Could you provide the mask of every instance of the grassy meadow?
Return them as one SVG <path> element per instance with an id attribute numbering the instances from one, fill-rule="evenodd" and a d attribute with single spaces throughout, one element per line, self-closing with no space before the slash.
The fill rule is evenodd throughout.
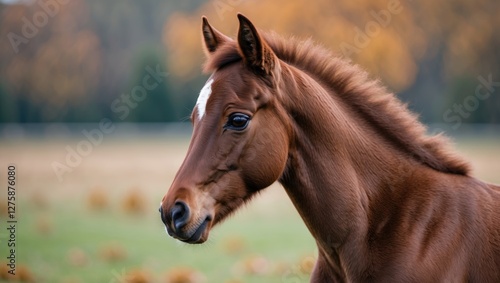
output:
<path id="1" fill-rule="evenodd" d="M 280 185 L 275 184 L 221 225 L 212 230 L 210 240 L 203 245 L 187 245 L 174 240 L 166 234 L 157 211 L 160 200 L 166 192 L 187 150 L 189 138 L 157 134 L 150 136 L 139 135 L 122 137 L 110 136 L 83 158 L 81 164 L 65 175 L 60 183 L 52 168 L 53 161 L 64 163 L 67 145 L 74 148 L 81 139 L 60 137 L 5 139 L 0 141 L 1 173 L 1 212 L 0 282 L 8 281 L 6 262 L 8 253 L 7 242 L 6 164 L 14 163 L 17 169 L 16 230 L 16 279 L 26 282 L 68 283 L 93 282 L 111 283 L 116 282 L 155 282 L 176 283 L 199 282 L 279 282 L 284 283 L 307 282 L 316 256 L 314 241 Z M 500 183 L 500 139 L 464 137 L 456 140 L 459 151 L 474 164 L 476 176 L 488 182 Z"/>

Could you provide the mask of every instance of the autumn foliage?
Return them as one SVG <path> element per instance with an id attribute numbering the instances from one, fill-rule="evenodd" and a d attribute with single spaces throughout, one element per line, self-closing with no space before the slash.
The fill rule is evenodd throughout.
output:
<path id="1" fill-rule="evenodd" d="M 119 122 L 123 120 L 112 111 L 111 103 L 132 91 L 143 80 L 145 67 L 165 67 L 170 76 L 132 111 L 125 121 L 132 122 L 150 122 L 179 121 L 188 116 L 203 80 L 200 67 L 203 62 L 200 35 L 201 16 L 205 14 L 213 25 L 232 37 L 237 29 L 236 13 L 241 12 L 251 19 L 259 28 L 302 38 L 310 38 L 367 69 L 372 76 L 379 78 L 392 90 L 402 94 L 402 98 L 424 115 L 424 119 L 442 123 L 442 116 L 445 110 L 474 92 L 478 76 L 487 77 L 491 74 L 494 81 L 500 81 L 500 16 L 500 2 L 495 0 L 416 1 L 408 0 L 340 0 L 336 1 L 234 0 L 189 1 L 127 0 L 93 1 L 89 0 L 38 0 L 26 5 L 23 0 L 14 5 L 0 4 L 0 100 L 0 122 L 99 122 L 103 117 Z M 492 96 L 466 122 L 499 122 L 499 96 Z"/>
<path id="2" fill-rule="evenodd" d="M 474 67 L 478 69 L 488 65 L 499 68 L 491 63 L 500 61 L 493 46 L 498 46 L 498 37 L 493 34 L 495 26 L 500 26 L 500 19 L 495 11 L 499 11 L 500 5 L 493 1 L 433 1 L 429 0 L 419 1 L 390 0 L 330 1 L 325 0 L 315 1 L 300 0 L 294 1 L 279 0 L 275 1 L 256 0 L 250 1 L 219 1 L 209 1 L 193 14 L 176 13 L 166 23 L 164 31 L 164 42 L 172 56 L 171 67 L 179 77 L 188 78 L 197 75 L 202 58 L 200 50 L 199 19 L 201 14 L 206 15 L 214 26 L 229 35 L 234 35 L 237 26 L 235 14 L 240 11 L 253 20 L 258 27 L 283 34 L 306 38 L 312 37 L 317 42 L 325 45 L 365 67 L 373 74 L 383 79 L 389 86 L 398 91 L 407 89 L 415 82 L 420 62 L 425 57 L 431 57 L 437 52 L 442 52 L 442 59 L 445 66 L 446 75 L 451 76 L 468 72 Z M 480 57 L 485 58 L 481 66 L 474 66 Z"/>

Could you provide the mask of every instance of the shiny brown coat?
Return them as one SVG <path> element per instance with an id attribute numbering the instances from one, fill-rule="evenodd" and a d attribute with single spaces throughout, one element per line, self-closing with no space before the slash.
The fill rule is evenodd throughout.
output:
<path id="1" fill-rule="evenodd" d="M 160 211 L 168 233 L 176 238 L 189 243 L 201 243 L 207 240 L 211 228 L 252 197 L 255 193 L 277 181 L 281 183 L 317 242 L 319 257 L 310 282 L 500 282 L 500 187 L 485 183 L 471 177 L 468 164 L 452 152 L 443 136 L 427 136 L 424 128 L 397 98 L 358 67 L 307 41 L 283 38 L 277 35 L 260 33 L 246 17 L 238 15 L 240 25 L 237 40 L 233 40 L 212 28 L 204 17 L 202 28 L 207 59 L 205 70 L 212 73 L 211 94 L 207 101 L 205 114 L 199 119 L 196 107 L 193 113 L 194 132 L 187 155 L 161 205 Z"/>

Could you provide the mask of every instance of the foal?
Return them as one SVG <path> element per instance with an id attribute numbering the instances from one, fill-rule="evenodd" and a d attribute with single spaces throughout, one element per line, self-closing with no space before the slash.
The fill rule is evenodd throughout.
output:
<path id="1" fill-rule="evenodd" d="M 160 207 L 161 217 L 170 236 L 188 243 L 202 243 L 207 240 L 211 228 L 261 190 L 278 180 L 282 184 L 317 243 L 319 256 L 310 282 L 500 282 L 500 187 L 484 183 L 471 177 L 467 163 L 454 155 L 443 137 L 426 137 L 424 127 L 396 98 L 377 82 L 368 79 L 365 72 L 308 41 L 285 39 L 273 34 L 261 34 L 248 19 L 239 14 L 239 29 L 236 41 L 215 30 L 203 17 L 202 31 L 207 61 L 204 69 L 212 74 L 202 90 L 191 117 L 194 129 L 187 155 Z"/>

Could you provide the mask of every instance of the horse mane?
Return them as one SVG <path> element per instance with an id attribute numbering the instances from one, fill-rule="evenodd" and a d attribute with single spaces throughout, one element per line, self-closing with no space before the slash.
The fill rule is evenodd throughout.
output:
<path id="1" fill-rule="evenodd" d="M 338 96 L 358 114 L 362 116 L 380 134 L 401 150 L 421 163 L 441 172 L 464 175 L 468 175 L 470 171 L 469 164 L 454 153 L 447 138 L 441 134 L 430 136 L 426 136 L 426 127 L 417 120 L 418 116 L 409 111 L 406 104 L 402 103 L 377 80 L 370 79 L 367 72 L 348 60 L 335 55 L 323 47 L 314 43 L 311 39 L 301 40 L 293 37 L 285 38 L 275 33 L 261 33 L 262 37 L 271 48 L 279 59 L 302 70 L 319 81 L 325 86 L 329 87 L 332 93 Z M 204 67 L 205 72 L 214 71 L 227 65 L 242 60 L 236 41 L 230 41 L 223 45 L 211 56 L 207 60 Z"/>

